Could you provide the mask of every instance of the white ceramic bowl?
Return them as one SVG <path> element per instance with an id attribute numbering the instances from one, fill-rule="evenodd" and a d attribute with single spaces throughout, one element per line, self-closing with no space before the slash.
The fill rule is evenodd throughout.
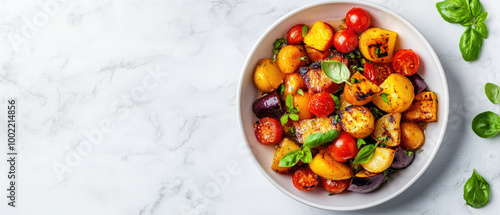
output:
<path id="1" fill-rule="evenodd" d="M 357 210 L 375 206 L 393 198 L 405 190 L 419 178 L 431 163 L 439 148 L 446 130 L 449 108 L 449 98 L 446 78 L 440 62 L 433 49 L 422 35 L 413 25 L 396 13 L 379 5 L 367 2 L 353 0 L 355 1 L 327 1 L 308 5 L 291 12 L 274 23 L 260 38 L 249 55 L 243 68 L 239 84 L 238 99 L 238 110 L 240 125 L 257 166 L 266 178 L 284 193 L 298 201 L 314 207 L 330 210 Z M 258 60 L 265 58 L 273 58 L 271 49 L 274 39 L 282 37 L 286 37 L 286 33 L 290 27 L 296 24 L 312 24 L 319 20 L 328 21 L 341 19 L 352 7 L 358 7 L 364 9 L 370 14 L 372 25 L 397 32 L 398 36 L 397 48 L 411 48 L 420 56 L 420 64 L 419 73 L 427 83 L 428 89 L 437 93 L 439 103 L 438 108 L 438 122 L 430 123 L 426 130 L 426 140 L 423 152 L 417 155 L 413 163 L 407 168 L 392 174 L 388 182 L 373 192 L 365 194 L 347 192 L 329 197 L 327 191 L 321 188 L 309 192 L 297 190 L 292 183 L 291 176 L 276 173 L 270 169 L 274 152 L 274 146 L 260 144 L 255 137 L 253 126 L 257 119 L 252 112 L 252 104 L 258 97 L 258 92 L 253 82 L 253 73 Z"/>

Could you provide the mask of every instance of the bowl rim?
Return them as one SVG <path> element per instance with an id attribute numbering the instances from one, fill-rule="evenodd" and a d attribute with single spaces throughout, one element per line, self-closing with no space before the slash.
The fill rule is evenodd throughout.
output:
<path id="1" fill-rule="evenodd" d="M 240 130 L 242 132 L 247 150 L 250 150 L 251 158 L 259 170 L 267 179 L 271 183 L 282 192 L 293 199 L 301 203 L 314 207 L 327 210 L 342 211 L 349 211 L 365 209 L 379 205 L 394 198 L 409 188 L 425 172 L 439 150 L 445 135 L 447 128 L 449 109 L 449 92 L 446 75 L 443 68 L 440 60 L 435 51 L 426 39 L 416 27 L 407 20 L 397 13 L 389 9 L 378 4 L 361 0 L 326 0 L 305 5 L 294 10 L 281 17 L 277 20 L 269 27 L 265 31 L 254 44 L 246 59 L 241 71 L 236 98 L 237 103 L 236 105 Z M 436 148 L 429 157 L 427 161 L 414 177 L 404 186 L 399 190 L 383 198 L 377 200 L 370 203 L 357 206 L 341 207 L 329 206 L 315 203 L 294 194 L 290 192 L 276 182 L 260 164 L 252 151 L 248 140 L 244 131 L 241 108 L 242 96 L 241 98 L 243 80 L 251 58 L 254 55 L 257 48 L 270 33 L 275 28 L 287 19 L 293 16 L 299 12 L 310 8 L 328 4 L 339 4 L 337 3 L 357 4 L 370 7 L 383 11 L 398 19 L 415 32 L 417 36 L 421 39 L 430 53 L 436 64 L 438 71 L 443 78 L 441 82 L 444 89 L 444 103 L 440 98 L 440 108 L 444 108 L 444 116 L 440 116 L 440 120 L 443 120 L 443 129 L 440 133 L 436 143 Z"/>

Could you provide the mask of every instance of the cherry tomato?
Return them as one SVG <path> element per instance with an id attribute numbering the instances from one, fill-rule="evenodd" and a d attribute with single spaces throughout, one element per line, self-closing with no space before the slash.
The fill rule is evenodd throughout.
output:
<path id="1" fill-rule="evenodd" d="M 326 116 L 330 114 L 335 110 L 335 106 L 336 106 L 335 102 L 331 96 L 330 93 L 323 91 L 312 96 L 309 102 L 308 106 L 310 111 L 314 114 L 319 117 Z"/>
<path id="2" fill-rule="evenodd" d="M 280 122 L 272 118 L 268 117 L 264 117 L 258 121 L 254 124 L 256 138 L 263 144 L 275 144 L 282 140 L 283 136 L 284 129 Z"/>
<path id="3" fill-rule="evenodd" d="M 332 144 L 328 146 L 327 150 L 334 160 L 338 161 L 339 162 L 346 162 L 346 160 L 355 158 L 357 155 L 359 151 L 357 147 L 356 141 L 351 135 L 344 131 L 341 131 L 337 139 Z"/>
<path id="4" fill-rule="evenodd" d="M 393 59 L 392 64 L 394 68 L 395 72 L 399 73 L 406 76 L 410 76 L 416 73 L 419 67 L 419 58 L 417 54 L 410 49 L 401 49 L 403 50 L 399 50 L 394 56 Z"/>
<path id="5" fill-rule="evenodd" d="M 322 179 L 322 185 L 328 192 L 336 194 L 340 193 L 344 191 L 349 187 L 351 179 L 339 180 L 334 180 Z"/>
<path id="6" fill-rule="evenodd" d="M 344 53 L 348 53 L 354 50 L 358 45 L 358 38 L 354 31 L 350 29 L 344 29 L 337 31 L 334 36 L 334 40 L 333 43 L 335 47 L 339 52 Z"/>
<path id="7" fill-rule="evenodd" d="M 347 27 L 351 29 L 358 34 L 366 30 L 370 25 L 370 17 L 366 11 L 360 8 L 352 8 L 346 15 L 346 23 Z"/>
<path id="8" fill-rule="evenodd" d="M 294 45 L 301 44 L 303 41 L 303 35 L 302 30 L 304 25 L 300 24 L 297 24 L 290 28 L 288 32 L 287 33 L 287 41 L 289 45 Z"/>
<path id="9" fill-rule="evenodd" d="M 292 177 L 292 180 L 294 185 L 297 189 L 302 190 L 308 191 L 313 189 L 316 188 L 319 183 L 320 178 L 310 169 L 306 168 L 302 167 L 304 168 L 300 168 L 295 171 Z"/>
<path id="10" fill-rule="evenodd" d="M 378 85 L 382 84 L 393 71 L 391 66 L 390 64 L 382 63 L 370 63 L 366 62 L 364 65 L 363 71 L 363 75 L 372 82 Z"/>

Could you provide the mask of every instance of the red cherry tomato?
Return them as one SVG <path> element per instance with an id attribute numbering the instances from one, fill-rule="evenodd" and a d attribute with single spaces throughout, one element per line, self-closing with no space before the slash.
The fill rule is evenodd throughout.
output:
<path id="1" fill-rule="evenodd" d="M 294 45 L 301 44 L 303 41 L 303 35 L 302 30 L 304 25 L 300 24 L 297 24 L 290 28 L 288 32 L 287 33 L 287 41 L 289 45 Z"/>
<path id="2" fill-rule="evenodd" d="M 254 126 L 256 138 L 263 144 L 275 144 L 282 140 L 284 131 L 283 127 L 280 122 L 272 118 L 266 117 L 265 117 L 256 122 Z"/>
<path id="3" fill-rule="evenodd" d="M 357 155 L 359 151 L 357 147 L 356 141 L 351 135 L 344 131 L 341 131 L 337 139 L 332 144 L 328 146 L 327 150 L 334 160 L 335 160 L 339 162 L 346 162 L 346 160 L 355 158 Z"/>
<path id="4" fill-rule="evenodd" d="M 419 67 L 419 58 L 417 54 L 410 49 L 401 49 L 403 50 L 399 50 L 394 56 L 393 59 L 392 64 L 394 68 L 395 72 L 399 73 L 406 76 L 410 76 L 416 73 Z"/>
<path id="5" fill-rule="evenodd" d="M 323 91 L 312 96 L 309 102 L 308 106 L 310 111 L 314 114 L 319 117 L 326 116 L 330 114 L 335 110 L 335 106 L 336 106 L 335 102 L 331 96 L 330 93 Z"/>
<path id="6" fill-rule="evenodd" d="M 366 62 L 364 65 L 363 71 L 363 75 L 372 82 L 378 85 L 382 84 L 385 80 L 393 72 L 391 67 L 390 64 L 382 63 L 370 63 Z"/>
<path id="7" fill-rule="evenodd" d="M 347 27 L 351 29 L 358 34 L 366 30 L 370 25 L 370 17 L 366 11 L 360 8 L 352 8 L 346 15 L 346 23 Z"/>
<path id="8" fill-rule="evenodd" d="M 335 47 L 339 52 L 344 53 L 348 53 L 354 50 L 358 45 L 358 38 L 354 31 L 350 29 L 344 29 L 337 31 L 334 36 L 334 40 L 333 43 Z"/>
<path id="9" fill-rule="evenodd" d="M 292 178 L 293 183 L 296 188 L 300 190 L 308 191 L 313 189 L 316 188 L 319 183 L 320 178 L 311 169 L 305 168 L 303 167 L 296 170 L 293 175 Z"/>
<path id="10" fill-rule="evenodd" d="M 351 179 L 339 180 L 334 180 L 322 179 L 322 185 L 328 192 L 336 194 L 340 193 L 344 191 L 349 187 Z"/>

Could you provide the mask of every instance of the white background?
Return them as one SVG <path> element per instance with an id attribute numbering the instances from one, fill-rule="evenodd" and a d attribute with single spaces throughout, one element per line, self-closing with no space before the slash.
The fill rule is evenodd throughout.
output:
<path id="1" fill-rule="evenodd" d="M 237 122 L 236 103 L 237 84 L 244 61 L 257 39 L 278 18 L 299 7 L 315 1 L 262 1 L 228 1 L 224 0 L 196 1 L 111 0 L 91 1 L 26 0 L 28 1 L 0 1 L 0 115 L 6 121 L 7 100 L 15 97 L 18 103 L 18 191 L 15 211 L 6 207 L 6 191 L 1 191 L 0 214 L 184 214 L 312 214 L 342 214 L 313 208 L 295 201 L 274 188 L 257 169 L 244 149 L 244 142 Z M 484 83 L 489 82 L 500 84 L 499 72 L 500 24 L 498 1 L 482 0 L 483 5 L 489 16 L 485 23 L 489 29 L 489 38 L 485 40 L 479 60 L 469 63 L 461 58 L 458 43 L 464 27 L 443 21 L 435 7 L 437 1 L 381 0 L 375 2 L 397 12 L 418 28 L 437 52 L 445 70 L 450 92 L 450 121 L 442 146 L 428 170 L 404 193 L 377 207 L 345 214 L 496 214 L 500 208 L 500 201 L 497 197 L 500 192 L 500 137 L 481 139 L 472 132 L 470 125 L 474 115 L 487 110 L 500 113 L 500 105 L 491 104 L 484 94 Z M 490 204 L 479 210 L 465 205 L 462 187 L 474 168 L 491 184 Z M 7 187 L 6 143 L 0 149 L 0 188 Z M 0 128 L 5 137 L 6 123 L 0 123 Z"/>

